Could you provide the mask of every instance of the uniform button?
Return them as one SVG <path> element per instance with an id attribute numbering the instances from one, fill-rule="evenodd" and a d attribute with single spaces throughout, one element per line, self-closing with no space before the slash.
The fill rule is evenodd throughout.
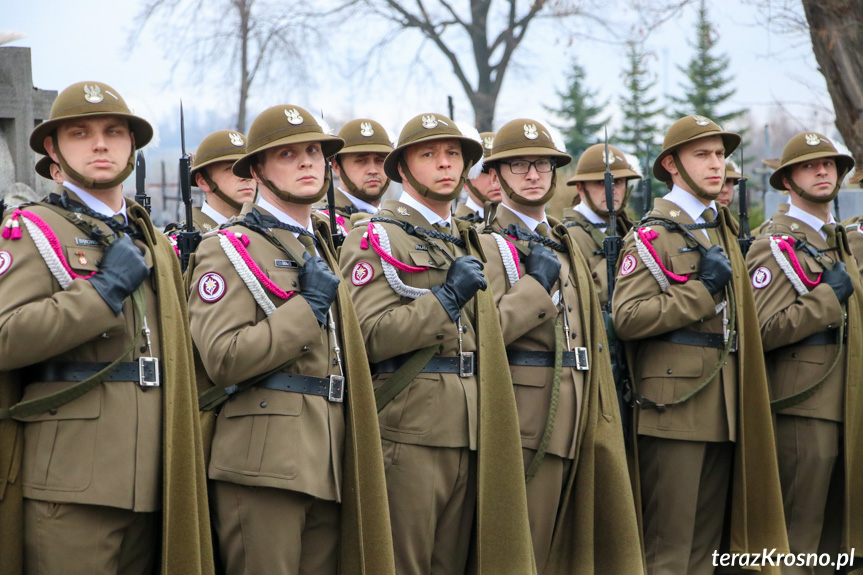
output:
<path id="1" fill-rule="evenodd" d="M 433 266 L 435 262 L 431 260 L 429 260 L 428 265 Z"/>
<path id="2" fill-rule="evenodd" d="M 303 346 L 301 349 L 301 351 L 305 352 L 309 351 L 309 347 L 307 346 Z"/>
<path id="3" fill-rule="evenodd" d="M 147 351 L 147 347 L 146 343 L 145 343 L 141 345 L 140 350 L 142 352 L 143 352 Z"/>
<path id="4" fill-rule="evenodd" d="M 103 333 L 102 332 L 101 337 L 105 339 L 109 338 L 109 335 L 107 333 Z"/>
<path id="5" fill-rule="evenodd" d="M 567 280 L 564 285 L 564 287 L 568 287 L 569 285 L 569 284 L 568 280 Z"/>
<path id="6" fill-rule="evenodd" d="M 332 361 L 332 365 L 337 366 L 338 364 L 338 359 L 334 358 Z"/>
<path id="7" fill-rule="evenodd" d="M 571 312 L 573 311 L 573 307 L 571 306 L 572 305 L 568 306 L 568 311 Z"/>
<path id="8" fill-rule="evenodd" d="M 541 312 L 538 317 L 540 318 L 544 318 L 546 316 L 546 312 Z"/>
<path id="9" fill-rule="evenodd" d="M 437 334 L 436 337 L 436 339 L 440 340 L 444 339 L 444 334 Z"/>
<path id="10" fill-rule="evenodd" d="M 56 408 L 53 408 L 49 410 L 49 413 L 52 415 L 56 415 L 58 411 Z"/>
<path id="11" fill-rule="evenodd" d="M 297 282 L 295 281 L 291 281 L 291 286 L 293 287 L 297 287 Z"/>
<path id="12" fill-rule="evenodd" d="M 601 353 L 603 350 L 603 345 L 601 344 L 599 344 L 598 348 Z"/>
<path id="13" fill-rule="evenodd" d="M 695 265 L 694 264 L 690 264 L 690 269 L 693 270 L 695 269 Z"/>
<path id="14" fill-rule="evenodd" d="M 672 374 L 673 372 L 674 371 L 670 368 L 668 369 L 667 370 L 667 374 Z"/>
<path id="15" fill-rule="evenodd" d="M 262 408 L 266 408 L 267 407 L 267 403 L 266 401 L 262 401 L 260 404 L 261 409 Z"/>
<path id="16" fill-rule="evenodd" d="M 832 324 L 831 324 L 827 326 L 828 329 L 832 329 L 833 328 Z"/>
<path id="17" fill-rule="evenodd" d="M 795 352 L 791 354 L 792 359 L 793 358 L 796 358 L 797 357 L 797 353 Z"/>

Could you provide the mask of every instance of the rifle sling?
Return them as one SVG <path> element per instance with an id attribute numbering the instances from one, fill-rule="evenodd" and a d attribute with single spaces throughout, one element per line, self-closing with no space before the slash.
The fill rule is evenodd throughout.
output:
<path id="1" fill-rule="evenodd" d="M 400 366 L 381 386 L 376 389 L 374 394 L 378 413 L 416 378 L 423 370 L 428 362 L 431 360 L 439 346 L 435 345 L 420 349 L 414 352 L 407 361 Z"/>

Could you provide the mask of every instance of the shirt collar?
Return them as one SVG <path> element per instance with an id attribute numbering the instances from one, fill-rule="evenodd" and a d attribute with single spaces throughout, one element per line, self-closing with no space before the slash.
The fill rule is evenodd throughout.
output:
<path id="1" fill-rule="evenodd" d="M 819 218 L 801 209 L 793 204 L 790 204 L 787 214 L 788 217 L 794 218 L 809 226 L 821 235 L 822 239 L 826 239 L 826 233 L 822 232 L 822 227 L 827 223 L 834 224 L 836 223 L 832 213 L 831 212 L 829 222 L 824 222 Z"/>
<path id="2" fill-rule="evenodd" d="M 583 201 L 575 206 L 574 210 L 580 213 L 591 223 L 601 225 L 600 230 L 604 231 L 607 227 L 607 223 L 588 206 L 586 202 Z"/>
<path id="3" fill-rule="evenodd" d="M 308 230 L 314 237 L 314 230 L 310 227 L 303 226 L 295 220 L 278 208 L 263 198 L 260 194 L 255 204 L 269 213 L 282 223 L 293 226 Z M 295 238 L 299 236 L 298 232 L 293 234 Z"/>
<path id="4" fill-rule="evenodd" d="M 432 225 L 442 225 L 447 226 L 452 230 L 452 221 L 451 216 L 445 219 L 442 218 L 429 208 L 421 203 L 411 196 L 405 191 L 403 191 L 398 201 L 415 209 Z"/>
<path id="5" fill-rule="evenodd" d="M 519 212 L 502 203 L 499 205 L 509 210 L 517 216 L 525 225 L 529 230 L 535 232 L 538 225 L 542 223 L 546 223 L 549 228 L 551 227 L 548 223 L 547 218 L 544 216 L 542 220 L 536 220 Z"/>
<path id="6" fill-rule="evenodd" d="M 78 186 L 68 181 L 64 181 L 64 186 L 75 193 L 84 203 L 90 209 L 100 214 L 110 218 L 118 214 L 123 216 L 126 225 L 128 225 L 128 220 L 126 212 L 126 203 L 125 198 L 121 198 L 123 202 L 120 210 L 115 212 L 103 202 Z"/>
<path id="7" fill-rule="evenodd" d="M 484 207 L 478 204 L 469 196 L 466 202 L 465 201 L 465 206 L 474 212 L 479 213 L 481 217 L 485 217 L 484 211 Z"/>
<path id="8" fill-rule="evenodd" d="M 695 223 L 705 223 L 702 214 L 708 207 L 714 211 L 714 218 L 718 213 L 716 206 L 715 201 L 711 201 L 709 205 L 705 207 L 699 198 L 674 184 L 672 190 L 663 198 L 675 204 L 686 212 Z"/>
<path id="9" fill-rule="evenodd" d="M 353 203 L 355 207 L 364 212 L 372 214 L 377 214 L 379 207 L 374 206 L 369 203 L 362 200 L 352 195 L 344 190 L 343 188 L 339 187 L 339 189 L 344 196 Z"/>
<path id="10" fill-rule="evenodd" d="M 201 206 L 201 212 L 209 217 L 219 226 L 220 226 L 229 220 L 206 202 Z"/>

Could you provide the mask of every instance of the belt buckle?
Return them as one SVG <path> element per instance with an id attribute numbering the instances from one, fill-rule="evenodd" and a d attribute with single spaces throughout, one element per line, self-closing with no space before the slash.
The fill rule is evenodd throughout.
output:
<path id="1" fill-rule="evenodd" d="M 461 352 L 459 355 L 459 373 L 460 377 L 469 377 L 475 375 L 474 362 L 474 352 Z"/>
<path id="2" fill-rule="evenodd" d="M 329 380 L 328 400 L 331 402 L 338 402 L 340 403 L 344 401 L 345 377 L 338 375 L 330 375 Z"/>
<path id="3" fill-rule="evenodd" d="M 583 371 L 589 371 L 589 362 L 588 355 L 586 347 L 578 347 L 574 349 L 575 364 L 576 370 Z"/>
<path id="4" fill-rule="evenodd" d="M 158 358 L 150 357 L 139 357 L 138 361 L 139 365 L 139 386 L 144 388 L 155 387 L 160 387 L 159 362 Z"/>

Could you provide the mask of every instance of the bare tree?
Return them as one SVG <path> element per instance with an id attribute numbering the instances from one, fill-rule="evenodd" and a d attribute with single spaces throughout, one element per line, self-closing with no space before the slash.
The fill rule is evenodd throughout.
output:
<path id="1" fill-rule="evenodd" d="M 305 73 L 298 48 L 308 27 L 304 25 L 309 13 L 303 11 L 302 2 L 281 2 L 277 0 L 146 0 L 137 18 L 137 26 L 130 37 L 130 48 L 146 28 L 152 28 L 160 39 L 167 54 L 172 54 L 182 73 L 187 71 L 206 86 L 223 86 L 237 90 L 236 130 L 245 132 L 247 119 L 247 104 L 253 85 L 265 82 L 285 70 L 295 77 Z"/>
<path id="2" fill-rule="evenodd" d="M 783 33 L 797 34 L 801 37 L 808 35 L 820 72 L 824 76 L 833 105 L 836 120 L 835 124 L 858 164 L 863 163 L 863 61 L 859 58 L 863 51 L 863 4 L 858 0 L 803 0 L 799 2 L 787 0 L 755 0 L 751 3 L 758 6 L 765 17 L 766 24 Z"/>

